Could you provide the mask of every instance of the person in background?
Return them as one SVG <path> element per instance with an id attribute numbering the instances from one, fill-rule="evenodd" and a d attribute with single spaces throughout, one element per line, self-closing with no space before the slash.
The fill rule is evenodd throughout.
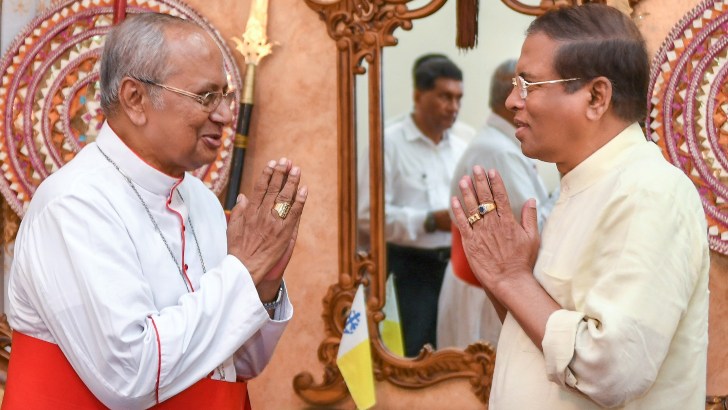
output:
<path id="1" fill-rule="evenodd" d="M 631 409 L 699 409 L 705 407 L 708 324 L 708 275 L 710 262 L 705 215 L 696 188 L 683 172 L 666 161 L 657 145 L 646 139 L 638 122 L 645 117 L 649 65 L 644 42 L 632 19 L 607 5 L 590 4 L 548 12 L 531 23 L 517 63 L 513 89 L 505 105 L 515 113 L 516 135 L 526 156 L 555 163 L 562 176 L 560 195 L 540 236 L 538 229 L 536 201 L 530 198 L 515 218 L 500 172 L 475 166 L 472 179 L 465 175 L 459 183 L 463 199 L 452 198 L 452 206 L 470 267 L 489 293 L 504 324 L 499 339 L 489 409 L 595 409 L 605 407 Z"/>
<path id="2" fill-rule="evenodd" d="M 458 184 L 461 177 L 469 173 L 475 165 L 498 170 L 511 200 L 512 209 L 516 214 L 530 197 L 537 200 L 539 228 L 545 220 L 558 197 L 558 191 L 551 195 L 547 191 L 533 160 L 522 154 L 513 123 L 513 113 L 506 108 L 505 102 L 513 87 L 511 83 L 515 73 L 516 59 L 511 59 L 502 63 L 496 68 L 491 77 L 489 95 L 490 114 L 485 125 L 468 145 L 455 170 L 450 189 L 452 197 L 459 194 Z M 438 347 L 464 347 L 478 340 L 485 341 L 495 346 L 500 333 L 501 323 L 491 303 L 467 263 L 457 227 L 453 224 L 451 261 L 446 270 L 439 300 L 437 335 Z"/>
<path id="3" fill-rule="evenodd" d="M 456 120 L 450 129 L 452 135 L 463 140 L 467 143 L 471 141 L 476 136 L 476 129 L 458 119 Z M 417 69 L 425 62 L 436 59 L 443 59 L 450 60 L 447 55 L 439 53 L 427 53 L 418 57 L 413 64 L 411 76 L 412 75 L 413 80 L 415 78 Z M 407 118 L 412 113 L 406 112 L 393 117 L 385 119 L 385 128 L 390 126 Z"/>
<path id="4" fill-rule="evenodd" d="M 426 343 L 436 348 L 437 303 L 444 271 L 450 256 L 450 217 L 447 200 L 454 168 L 465 147 L 465 142 L 453 134 L 451 128 L 457 117 L 463 93 L 463 76 L 461 70 L 449 59 L 437 57 L 421 63 L 414 71 L 413 113 L 385 128 L 384 136 L 385 237 L 387 242 L 388 274 L 393 275 L 399 308 L 406 356 L 416 356 Z M 360 178 L 359 197 L 359 221 L 361 229 L 369 231 L 369 189 L 368 178 Z"/>
<path id="5" fill-rule="evenodd" d="M 73 160 L 44 181 L 34 195 L 18 233 L 9 287 L 9 322 L 14 331 L 3 409 L 52 408 L 147 408 L 160 404 L 174 408 L 249 409 L 246 382 L 265 368 L 293 312 L 282 276 L 291 256 L 308 189 L 299 186 L 301 170 L 285 158 L 268 163 L 249 198 L 241 194 L 228 222 L 218 199 L 201 181 L 187 172 L 214 161 L 222 145 L 223 128 L 232 122 L 234 94 L 228 87 L 221 52 L 209 34 L 193 22 L 163 14 L 146 13 L 130 17 L 107 34 L 101 61 L 101 104 L 107 119 L 95 143 L 87 144 Z"/>

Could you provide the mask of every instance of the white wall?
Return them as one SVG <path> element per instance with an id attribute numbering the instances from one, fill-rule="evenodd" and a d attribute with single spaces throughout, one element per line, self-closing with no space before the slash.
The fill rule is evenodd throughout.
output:
<path id="1" fill-rule="evenodd" d="M 383 57 L 384 108 L 385 119 L 411 109 L 412 99 L 412 88 L 411 69 L 413 61 L 424 53 L 442 53 L 448 56 L 463 70 L 465 90 L 459 119 L 476 128 L 482 126 L 488 111 L 488 92 L 491 74 L 500 63 L 509 58 L 518 58 L 525 31 L 533 18 L 512 11 L 498 0 L 481 0 L 479 16 L 479 40 L 477 48 L 466 52 L 460 51 L 455 47 L 456 27 L 456 0 L 449 0 L 438 12 L 427 18 L 414 21 L 412 31 L 397 30 L 394 34 L 399 40 L 397 47 L 385 47 Z M 413 8 L 411 2 L 408 7 Z"/>

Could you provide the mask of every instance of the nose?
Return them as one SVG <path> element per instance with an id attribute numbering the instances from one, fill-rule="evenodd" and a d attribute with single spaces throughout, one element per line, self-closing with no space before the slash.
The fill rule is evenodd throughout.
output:
<path id="1" fill-rule="evenodd" d="M 459 112 L 459 111 L 461 107 L 461 101 L 460 99 L 456 99 L 453 104 L 453 108 L 455 112 Z"/>
<path id="2" fill-rule="evenodd" d="M 523 109 L 523 105 L 525 104 L 525 100 L 521 97 L 516 87 L 513 87 L 505 102 L 505 105 L 508 110 L 514 112 Z"/>
<path id="3" fill-rule="evenodd" d="M 448 100 L 447 109 L 452 113 L 456 114 L 459 112 L 461 105 L 461 100 L 457 98 L 452 98 Z"/>
<path id="4" fill-rule="evenodd" d="M 231 108 L 224 98 L 217 107 L 210 114 L 210 120 L 214 122 L 222 124 L 223 126 L 227 126 L 231 124 L 233 116 L 233 112 Z M 242 115 L 242 111 L 240 114 Z"/>

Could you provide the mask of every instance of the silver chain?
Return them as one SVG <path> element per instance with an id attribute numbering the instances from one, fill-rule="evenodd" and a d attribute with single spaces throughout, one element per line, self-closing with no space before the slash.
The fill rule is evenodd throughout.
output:
<path id="1" fill-rule="evenodd" d="M 115 168 L 124 178 L 135 193 L 143 206 L 150 220 L 165 246 L 179 271 L 187 292 L 192 291 L 183 272 L 181 264 L 178 261 L 159 226 L 152 214 L 148 206 L 137 189 L 134 183 L 106 153 L 97 145 L 97 148 L 107 161 L 112 164 Z M 206 268 L 197 236 L 189 214 L 187 220 L 194 239 L 203 273 L 206 274 Z M 222 363 L 217 369 L 222 379 L 225 380 L 225 374 Z M 185 202 L 179 190 L 175 190 L 181 201 Z"/>

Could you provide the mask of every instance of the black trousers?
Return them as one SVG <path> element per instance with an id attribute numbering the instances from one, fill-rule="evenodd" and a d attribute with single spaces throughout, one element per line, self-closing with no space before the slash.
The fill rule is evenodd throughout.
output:
<path id="1" fill-rule="evenodd" d="M 430 343 L 436 349 L 436 339 L 438 300 L 446 267 L 450 257 L 450 248 L 425 249 L 406 247 L 387 243 L 388 274 L 394 274 L 394 278 L 404 342 L 405 353 L 407 357 L 417 356 L 423 346 Z"/>

